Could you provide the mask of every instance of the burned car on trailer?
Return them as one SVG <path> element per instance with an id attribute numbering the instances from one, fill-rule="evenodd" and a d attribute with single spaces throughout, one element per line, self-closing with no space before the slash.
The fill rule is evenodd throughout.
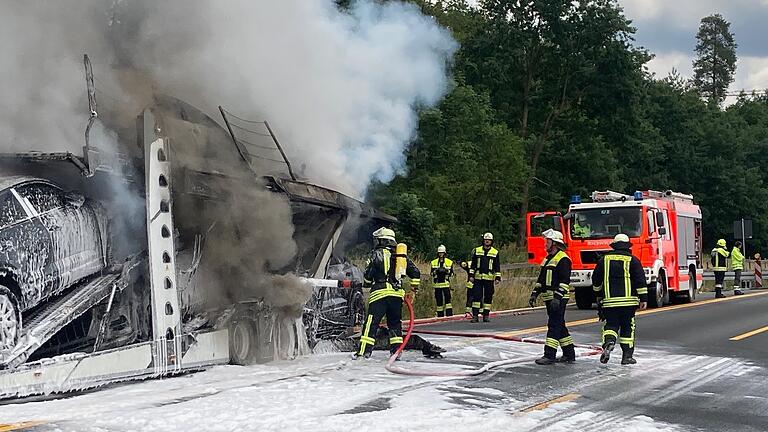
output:
<path id="1" fill-rule="evenodd" d="M 175 256 L 167 258 L 175 263 L 185 333 L 220 328 L 235 329 L 252 343 L 256 338 L 267 345 L 274 343 L 275 321 L 268 318 L 274 311 L 262 297 L 229 290 L 233 284 L 222 283 L 221 272 L 237 283 L 253 276 L 233 265 L 211 269 L 211 261 L 248 254 L 236 249 L 209 248 L 223 224 L 231 223 L 231 202 L 250 201 L 254 211 L 260 209 L 257 200 L 273 194 L 286 204 L 297 252 L 292 260 L 268 271 L 316 280 L 331 278 L 334 282 L 316 289 L 297 320 L 305 324 L 308 342 L 313 346 L 318 340 L 349 338 L 364 317 L 364 300 L 361 273 L 343 260 L 344 251 L 360 242 L 369 243 L 369 233 L 379 225 L 395 219 L 341 193 L 298 179 L 281 164 L 262 164 L 264 160 L 248 153 L 241 139 L 192 106 L 174 98 L 158 96 L 138 119 L 136 131 L 122 130 L 121 141 L 140 143 L 147 114 L 169 139 L 171 178 L 160 185 L 170 189 L 174 220 Z M 108 286 L 99 286 L 88 310 L 71 316 L 65 326 L 41 339 L 30 360 L 77 352 L 94 352 L 152 339 L 152 313 L 146 279 L 146 225 L 117 234 L 120 229 L 136 220 L 143 224 L 144 203 L 138 213 L 122 212 L 120 202 L 144 198 L 143 152 L 141 143 L 132 153 L 116 157 L 97 147 L 85 148 L 85 160 L 90 161 L 96 177 L 83 176 L 82 165 L 69 154 L 6 154 L 1 158 L 26 175 L 49 179 L 39 181 L 58 204 L 46 209 L 31 196 L 29 202 L 13 194 L 7 217 L 18 218 L 39 224 L 44 239 L 69 238 L 50 247 L 63 258 L 42 271 L 7 270 L 2 276 L 18 275 L 39 285 L 46 281 L 49 290 L 31 291 L 33 300 L 18 301 L 19 291 L 8 287 L 7 304 L 18 324 L 22 308 L 37 321 L 42 309 L 52 310 L 73 291 L 66 289 L 92 273 L 119 274 L 129 261 L 133 269 L 130 280 L 123 278 L 119 289 L 111 294 Z M 233 362 L 242 364 L 255 358 L 244 349 L 230 354 Z M 131 200 L 105 186 L 116 182 L 131 190 Z M 28 244 L 16 249 L 27 256 L 39 257 L 39 247 Z M 79 228 L 62 223 L 45 225 L 53 220 L 53 215 L 63 215 L 69 223 L 81 223 Z M 88 199 L 64 190 L 81 190 Z M 203 301 L 204 297 L 220 299 L 220 304 Z M 255 360 L 270 360 L 268 351 Z M 238 346 L 230 341 L 230 349 L 238 351 Z M 58 189 L 50 179 L 63 186 Z M 128 166 L 115 170 L 117 164 Z"/>
<path id="2" fill-rule="evenodd" d="M 107 266 L 108 239 L 107 232 L 107 219 L 102 206 L 76 192 L 66 192 L 51 182 L 37 178 L 25 176 L 0 176 L 0 350 L 12 349 L 17 342 L 23 325 L 22 314 L 41 305 L 51 298 L 65 291 L 80 281 L 101 271 Z"/>

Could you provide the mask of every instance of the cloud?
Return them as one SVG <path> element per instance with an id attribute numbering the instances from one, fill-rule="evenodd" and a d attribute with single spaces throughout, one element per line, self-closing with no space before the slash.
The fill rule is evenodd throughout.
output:
<path id="1" fill-rule="evenodd" d="M 674 67 L 682 76 L 689 77 L 693 76 L 692 67 L 693 58 L 690 54 L 677 51 L 667 53 L 657 54 L 655 58 L 650 61 L 646 64 L 650 72 L 654 73 L 657 79 L 661 79 L 665 77 L 671 72 Z"/>

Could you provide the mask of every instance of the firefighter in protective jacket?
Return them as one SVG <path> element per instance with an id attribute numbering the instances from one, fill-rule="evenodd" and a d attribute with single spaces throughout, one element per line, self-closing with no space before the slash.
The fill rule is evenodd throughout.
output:
<path id="1" fill-rule="evenodd" d="M 437 249 L 437 258 L 431 261 L 431 275 L 433 279 L 433 284 L 436 303 L 436 315 L 440 317 L 453 315 L 453 310 L 451 302 L 451 292 L 450 277 L 454 275 L 453 266 L 453 262 L 446 255 L 446 246 L 440 245 Z"/>
<path id="2" fill-rule="evenodd" d="M 480 309 L 482 305 L 483 322 L 490 322 L 489 318 L 495 289 L 501 282 L 500 259 L 498 250 L 493 247 L 493 234 L 489 232 L 484 234 L 483 239 L 483 245 L 476 247 L 473 251 L 470 266 L 470 278 L 473 282 L 472 311 L 472 318 L 471 322 L 477 323 L 479 320 Z"/>
<path id="3" fill-rule="evenodd" d="M 462 261 L 461 264 L 461 268 L 465 270 L 467 274 L 467 280 L 465 285 L 466 291 L 465 316 L 465 318 L 470 319 L 472 318 L 472 307 L 473 283 L 468 262 Z"/>
<path id="4" fill-rule="evenodd" d="M 731 264 L 734 274 L 734 280 L 733 285 L 734 295 L 743 295 L 743 292 L 741 290 L 741 276 L 744 269 L 744 256 L 741 250 L 742 243 L 740 241 L 736 241 L 732 250 L 730 254 L 731 258 Z"/>
<path id="5" fill-rule="evenodd" d="M 717 245 L 711 252 L 711 257 L 712 267 L 715 277 L 715 284 L 716 298 L 724 298 L 725 296 L 722 292 L 724 282 L 725 274 L 727 270 L 727 259 L 730 255 L 726 248 L 727 245 L 725 239 L 720 239 L 717 241 Z"/>
<path id="6" fill-rule="evenodd" d="M 361 341 L 359 349 L 355 357 L 363 356 L 369 358 L 376 342 L 375 338 L 382 318 L 386 316 L 390 336 L 389 340 L 390 352 L 394 353 L 403 342 L 402 331 L 402 304 L 405 292 L 396 273 L 396 258 L 395 249 L 397 245 L 394 231 L 388 228 L 380 228 L 374 232 L 375 246 L 364 272 L 364 285 L 371 288 Z M 420 284 L 420 271 L 407 256 L 406 276 L 410 279 L 411 288 L 415 294 Z"/>
<path id="7" fill-rule="evenodd" d="M 528 304 L 533 307 L 537 297 L 541 297 L 545 303 L 548 316 L 548 327 L 543 357 L 535 361 L 540 365 L 548 365 L 558 362 L 564 362 L 571 363 L 575 361 L 575 349 L 573 340 L 566 326 L 565 317 L 566 306 L 570 296 L 570 281 L 572 262 L 564 251 L 565 245 L 562 233 L 555 230 L 549 229 L 542 234 L 546 241 L 547 256 L 542 263 L 540 273 Z M 563 356 L 556 359 L 558 347 L 562 348 Z"/>
<path id="8" fill-rule="evenodd" d="M 647 307 L 648 292 L 645 275 L 641 262 L 630 252 L 631 246 L 629 237 L 624 234 L 617 234 L 611 244 L 612 250 L 599 259 L 592 276 L 592 284 L 598 300 L 598 314 L 601 320 L 605 321 L 602 333 L 603 351 L 600 361 L 604 364 L 608 362 L 616 343 L 620 344 L 623 353 L 621 364 L 628 365 L 637 363 L 633 356 L 635 344 L 635 313 L 638 308 L 642 310 Z"/>

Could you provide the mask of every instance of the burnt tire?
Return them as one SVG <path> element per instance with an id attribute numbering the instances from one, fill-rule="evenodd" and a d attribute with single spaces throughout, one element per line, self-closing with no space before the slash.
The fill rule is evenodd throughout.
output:
<path id="1" fill-rule="evenodd" d="M 591 290 L 591 288 L 586 289 L 576 289 L 574 294 L 576 303 L 578 309 L 584 310 L 591 309 L 596 300 L 594 294 Z"/>
<path id="2" fill-rule="evenodd" d="M 22 323 L 18 300 L 11 290 L 0 284 L 0 350 L 9 350 L 15 347 L 18 342 L 21 330 Z"/>
<path id="3" fill-rule="evenodd" d="M 234 320 L 229 327 L 229 341 L 230 363 L 238 365 L 248 365 L 256 363 L 258 359 L 258 350 L 257 327 L 255 323 L 250 319 L 246 318 L 239 318 Z"/>

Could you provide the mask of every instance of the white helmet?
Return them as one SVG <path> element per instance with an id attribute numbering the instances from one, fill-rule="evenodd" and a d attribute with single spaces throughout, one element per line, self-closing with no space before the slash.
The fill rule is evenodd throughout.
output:
<path id="1" fill-rule="evenodd" d="M 613 243 L 629 243 L 630 241 L 629 237 L 626 234 L 620 233 L 616 235 L 613 240 Z"/>
<path id="2" fill-rule="evenodd" d="M 493 240 L 493 234 L 489 232 L 486 232 L 483 236 L 483 240 Z"/>
<path id="3" fill-rule="evenodd" d="M 564 239 L 563 234 L 559 231 L 552 229 L 548 229 L 542 233 L 542 236 L 546 239 L 552 240 L 554 242 L 564 245 Z"/>
<path id="4" fill-rule="evenodd" d="M 396 242 L 395 236 L 395 232 L 391 229 L 384 227 L 382 227 L 373 232 L 373 237 L 377 239 L 388 240 L 392 242 Z"/>
<path id="5" fill-rule="evenodd" d="M 437 253 L 446 253 L 446 247 L 444 245 L 440 245 L 437 249 Z"/>

